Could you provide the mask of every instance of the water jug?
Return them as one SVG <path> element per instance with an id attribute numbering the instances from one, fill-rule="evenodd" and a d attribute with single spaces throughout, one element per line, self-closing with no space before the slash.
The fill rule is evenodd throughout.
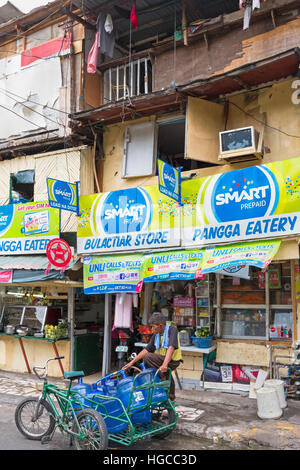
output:
<path id="1" fill-rule="evenodd" d="M 117 396 L 117 387 L 118 381 L 116 380 L 107 380 L 102 383 L 102 387 L 103 387 L 105 391 L 105 395 L 116 396 Z"/>
<path id="2" fill-rule="evenodd" d="M 99 388 L 99 387 L 103 389 L 103 394 L 106 395 L 113 396 L 117 396 L 117 392 L 116 389 L 118 382 L 116 378 L 116 373 L 112 373 L 100 379 L 92 385 L 94 386 Z"/>
<path id="3" fill-rule="evenodd" d="M 167 395 L 164 388 L 162 387 L 157 387 L 155 388 L 154 388 L 152 397 L 151 404 L 156 404 L 160 402 L 164 401 L 167 399 Z M 153 382 L 155 379 L 155 383 L 161 382 L 159 375 L 156 369 L 150 368 L 147 369 L 144 363 L 141 364 L 141 369 L 144 371 L 150 371 L 148 372 L 152 374 L 152 378 Z"/>
<path id="4" fill-rule="evenodd" d="M 78 381 L 79 382 L 70 389 L 74 392 L 78 392 L 77 399 L 81 403 L 84 405 L 86 403 L 84 397 L 86 397 L 88 393 L 90 393 L 92 389 L 91 385 L 83 383 L 82 378 L 79 378 Z M 76 406 L 76 403 L 73 404 L 73 405 L 75 409 L 79 407 Z"/>
<path id="5" fill-rule="evenodd" d="M 149 423 L 151 420 L 151 413 L 149 408 L 143 409 L 147 404 L 147 396 L 148 390 L 137 390 L 132 393 L 131 402 L 130 398 L 133 387 L 133 381 L 135 387 L 145 384 L 148 378 L 144 378 L 149 374 L 144 374 L 136 377 L 135 382 L 134 381 L 134 377 L 127 377 L 124 371 L 120 371 L 122 379 L 119 382 L 117 386 L 117 392 L 118 396 L 121 400 L 124 406 L 128 410 L 132 423 L 136 424 L 141 423 Z M 130 406 L 128 405 L 130 400 Z M 149 376 L 148 381 L 149 383 Z"/>
<path id="6" fill-rule="evenodd" d="M 91 385 L 83 383 L 82 378 L 79 378 L 78 381 L 79 382 L 70 389 L 75 392 L 75 391 L 81 393 L 79 394 L 85 395 L 91 391 Z"/>
<path id="7" fill-rule="evenodd" d="M 87 394 L 87 398 L 104 406 L 98 406 L 90 402 L 90 405 L 98 411 L 102 416 L 105 422 L 107 429 L 108 433 L 117 433 L 121 431 L 127 427 L 128 423 L 120 421 L 113 418 L 119 418 L 122 416 L 123 419 L 126 419 L 124 415 L 124 411 L 122 406 L 118 400 L 112 398 L 105 399 L 104 388 L 99 386 L 92 389 L 91 393 Z"/>

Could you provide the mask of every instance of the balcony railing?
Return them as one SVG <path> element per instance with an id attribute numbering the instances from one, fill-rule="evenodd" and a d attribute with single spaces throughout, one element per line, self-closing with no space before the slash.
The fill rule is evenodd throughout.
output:
<path id="1" fill-rule="evenodd" d="M 104 104 L 147 94 L 152 91 L 152 66 L 149 57 L 142 58 L 107 69 L 104 73 Z"/>

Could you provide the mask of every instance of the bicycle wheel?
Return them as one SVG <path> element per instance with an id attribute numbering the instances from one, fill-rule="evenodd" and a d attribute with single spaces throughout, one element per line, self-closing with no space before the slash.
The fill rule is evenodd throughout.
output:
<path id="1" fill-rule="evenodd" d="M 108 445 L 108 434 L 106 425 L 101 415 L 96 411 L 92 409 L 86 409 L 80 411 L 76 416 L 78 420 L 74 419 L 72 429 L 72 431 L 78 434 L 80 433 L 82 437 L 77 436 L 73 436 L 74 443 L 77 450 L 106 450 Z"/>
<path id="2" fill-rule="evenodd" d="M 166 426 L 175 423 L 176 417 L 176 415 L 174 409 L 170 408 L 165 408 L 159 407 L 157 408 L 152 410 L 152 422 L 162 424 Z M 163 439 L 170 435 L 172 433 L 173 429 L 174 428 L 169 428 L 153 435 L 152 437 L 155 438 Z M 167 411 L 167 414 L 164 412 Z"/>
<path id="3" fill-rule="evenodd" d="M 40 401 L 37 419 L 35 421 L 35 414 L 36 408 L 39 398 L 26 398 L 19 403 L 15 411 L 15 422 L 18 429 L 26 438 L 33 440 L 41 440 L 45 436 L 50 435 L 54 429 L 55 421 L 52 415 L 52 409 L 48 402 L 43 399 Z"/>

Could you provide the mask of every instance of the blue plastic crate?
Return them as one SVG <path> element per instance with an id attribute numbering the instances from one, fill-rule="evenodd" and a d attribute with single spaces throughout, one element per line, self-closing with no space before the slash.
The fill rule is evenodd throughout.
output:
<path id="1" fill-rule="evenodd" d="M 213 336 L 201 337 L 192 336 L 191 338 L 194 345 L 195 346 L 199 348 L 208 348 L 210 347 L 212 342 Z"/>

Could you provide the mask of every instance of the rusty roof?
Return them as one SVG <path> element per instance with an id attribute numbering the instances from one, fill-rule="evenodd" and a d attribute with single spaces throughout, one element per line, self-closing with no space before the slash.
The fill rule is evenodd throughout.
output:
<path id="1" fill-rule="evenodd" d="M 136 10 L 138 18 L 138 26 L 137 30 L 130 29 L 130 21 L 129 17 L 132 4 L 131 0 L 110 1 L 106 0 L 73 0 L 73 6 L 80 8 L 83 14 L 92 21 L 95 22 L 99 13 L 103 11 L 112 15 L 113 21 L 118 31 L 118 43 L 125 48 L 129 47 L 131 37 L 131 47 L 136 51 L 150 47 L 154 43 L 162 40 L 174 35 L 175 25 L 177 30 L 181 30 L 182 26 L 182 0 L 164 0 L 163 2 L 158 0 L 136 0 Z M 239 0 L 189 0 L 186 5 L 186 10 L 187 26 L 196 21 L 217 17 L 222 14 L 230 13 L 239 9 Z"/>

